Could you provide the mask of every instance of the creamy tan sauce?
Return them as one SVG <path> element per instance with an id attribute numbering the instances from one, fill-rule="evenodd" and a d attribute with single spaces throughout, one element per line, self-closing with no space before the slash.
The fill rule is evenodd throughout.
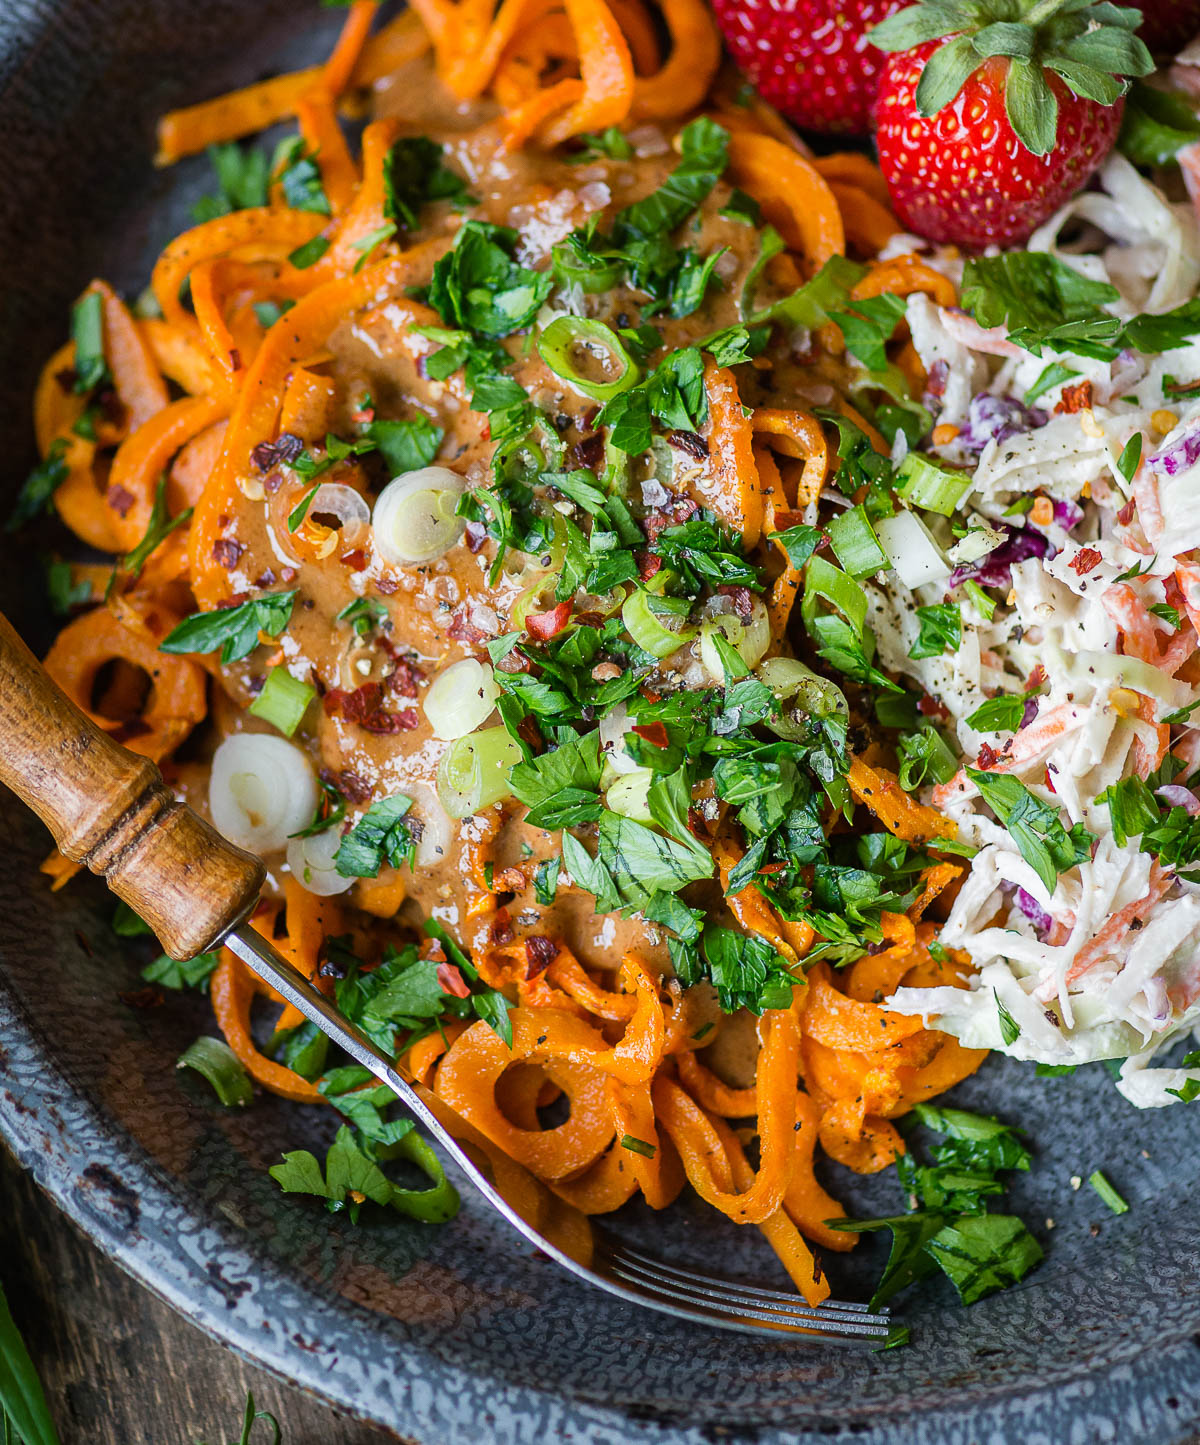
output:
<path id="1" fill-rule="evenodd" d="M 494 872 L 517 867 L 525 881 L 506 905 L 514 936 L 542 934 L 561 939 L 589 968 L 612 969 L 631 948 L 659 969 L 668 967 L 664 942 L 652 925 L 615 915 L 597 915 L 591 895 L 567 885 L 564 873 L 553 905 L 538 905 L 531 887 L 537 861 L 559 854 L 559 836 L 526 826 L 515 803 L 461 825 L 446 819 L 436 801 L 436 774 L 447 744 L 433 737 L 420 703 L 438 672 L 464 656 L 488 661 L 482 639 L 509 631 L 513 603 L 544 571 L 538 558 L 515 558 L 493 588 L 486 578 L 495 554 L 490 539 L 476 555 L 462 542 L 433 564 L 411 567 L 388 566 L 373 553 L 368 527 L 346 535 L 325 561 L 306 560 L 285 520 L 309 485 L 283 471 L 283 482 L 260 498 L 247 497 L 224 533 L 242 549 L 230 574 L 231 590 L 300 588 L 297 604 L 274 657 L 265 649 L 224 673 L 233 707 L 215 710 L 220 732 L 260 726 L 241 710 L 252 698 L 251 682 L 278 660 L 322 691 L 384 681 L 387 710 L 416 708 L 417 727 L 381 737 L 314 705 L 296 741 L 335 776 L 351 775 L 373 800 L 405 792 L 429 839 L 443 838 L 442 856 L 395 879 L 385 865 L 380 882 L 399 881 L 408 898 L 404 910 L 435 918 L 472 950 L 487 949 L 491 916 L 472 923 L 467 906 L 474 891 L 467 844 L 503 819 L 493 849 Z M 605 226 L 614 212 L 657 188 L 677 162 L 667 137 L 645 131 L 639 144 L 648 153 L 626 163 L 602 159 L 575 166 L 537 153 L 508 153 L 495 123 L 479 125 L 479 111 L 449 103 L 429 71 L 419 66 L 389 82 L 379 94 L 380 112 L 399 114 L 413 131 L 443 140 L 451 163 L 467 177 L 483 218 L 520 231 L 519 260 L 544 269 L 551 246 L 598 211 Z M 344 320 L 310 368 L 333 378 L 337 390 L 328 430 L 349 437 L 364 396 L 385 417 L 427 416 L 446 432 L 437 462 L 449 466 L 472 487 L 488 484 L 491 449 L 484 418 L 469 409 L 461 374 L 439 384 L 424 377 L 420 360 L 437 346 L 411 333 L 413 322 L 443 323 L 402 294 Z M 697 314 L 682 320 L 654 316 L 670 350 L 737 322 L 740 286 L 759 249 L 758 229 L 720 216 L 732 188 L 720 182 L 679 241 L 706 253 L 728 247 L 717 269 L 722 283 Z M 577 393 L 546 368 L 524 335 L 506 343 L 517 362 L 514 375 L 556 422 L 568 446 L 588 432 L 597 403 Z M 717 1068 L 735 1083 L 751 1081 L 754 1032 L 727 1022 L 718 1030 Z M 391 623 L 384 640 L 359 638 L 337 614 L 358 596 L 384 603 Z M 372 502 L 387 479 L 376 457 L 339 464 L 321 480 L 351 485 Z M 782 405 L 811 401 L 822 377 L 779 358 L 773 375 L 787 386 L 788 401 L 757 394 L 747 400 Z M 636 298 L 621 289 L 593 300 L 595 316 L 619 326 L 638 323 Z M 694 495 L 713 506 L 710 467 L 679 452 L 675 486 L 686 476 Z M 411 658 L 424 674 L 414 696 L 387 687 L 391 652 Z M 442 206 L 417 239 L 442 236 L 448 246 L 461 219 Z M 185 768 L 179 786 L 194 797 L 198 778 Z M 378 885 L 357 884 L 346 898 L 355 903 Z M 286 865 L 278 855 L 267 860 L 277 881 Z M 262 475 L 245 477 L 245 491 L 261 490 Z M 759 290 L 764 302 L 773 292 L 769 275 Z M 437 257 L 429 252 L 424 280 Z"/>

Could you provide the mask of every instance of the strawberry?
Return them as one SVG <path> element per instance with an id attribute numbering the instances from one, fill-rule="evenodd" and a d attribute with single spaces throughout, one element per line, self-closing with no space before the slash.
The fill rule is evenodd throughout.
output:
<path id="1" fill-rule="evenodd" d="M 866 40 L 866 31 L 906 4 L 909 0 L 796 0 L 783 6 L 779 0 L 711 0 L 713 8 L 730 53 L 764 98 L 802 128 L 823 133 L 869 134 L 872 114 L 884 56 Z"/>
<path id="2" fill-rule="evenodd" d="M 879 159 L 897 217 L 908 228 L 931 239 L 975 248 L 1019 245 L 1093 174 L 1112 148 L 1120 126 L 1126 82 L 1116 77 L 1146 75 L 1154 66 L 1145 44 L 1133 34 L 1140 12 L 1095 0 L 970 0 L 923 0 L 875 27 L 870 40 L 890 55 L 881 78 L 876 114 Z"/>
<path id="3" fill-rule="evenodd" d="M 1154 54 L 1174 55 L 1200 32 L 1200 0 L 1142 0 L 1143 20 L 1138 33 Z"/>

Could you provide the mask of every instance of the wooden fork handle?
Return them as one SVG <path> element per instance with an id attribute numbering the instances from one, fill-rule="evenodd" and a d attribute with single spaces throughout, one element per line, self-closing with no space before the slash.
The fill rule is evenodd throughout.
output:
<path id="1" fill-rule="evenodd" d="M 156 764 L 123 748 L 89 718 L 56 686 L 4 616 L 0 613 L 0 779 L 47 824 L 60 851 L 104 878 L 110 888 L 154 929 L 168 955 L 183 960 L 211 948 L 253 908 L 266 874 L 260 859 L 234 846 L 168 791 Z"/>

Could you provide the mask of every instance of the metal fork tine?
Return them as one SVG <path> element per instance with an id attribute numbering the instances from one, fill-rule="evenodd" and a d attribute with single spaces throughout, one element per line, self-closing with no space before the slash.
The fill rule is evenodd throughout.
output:
<path id="1" fill-rule="evenodd" d="M 791 1310 L 800 1302 L 795 1294 L 698 1274 L 681 1266 L 646 1255 L 621 1244 L 614 1252 L 624 1260 L 665 1277 L 682 1286 L 727 1293 L 731 1299 L 735 1297 L 766 1305 L 777 1303 Z M 874 1313 L 863 1303 L 827 1299 L 818 1307 L 823 1315 L 843 1314 L 874 1322 L 890 1323 L 889 1312 L 886 1308 Z"/>
<path id="2" fill-rule="evenodd" d="M 673 1282 L 658 1282 L 651 1276 L 629 1270 L 619 1262 L 611 1261 L 611 1268 L 616 1275 L 639 1292 L 645 1300 L 659 1302 L 676 1312 L 727 1324 L 742 1322 L 748 1329 L 765 1327 L 782 1332 L 816 1336 L 831 1342 L 865 1344 L 884 1340 L 888 1333 L 887 1323 L 867 1323 L 842 1316 L 825 1314 L 802 1305 L 793 1311 L 739 1303 L 731 1299 L 706 1298 L 698 1292 L 680 1290 Z"/>
<path id="3" fill-rule="evenodd" d="M 718 1287 L 669 1275 L 657 1275 L 652 1269 L 616 1257 L 609 1263 L 623 1278 L 671 1292 L 674 1298 L 763 1320 L 775 1320 L 798 1327 L 871 1338 L 885 1337 L 891 1324 L 886 1316 L 826 1310 L 825 1304 L 814 1308 L 795 1295 L 780 1303 L 764 1297 L 756 1289 L 732 1286 L 724 1281 L 717 1282 Z"/>

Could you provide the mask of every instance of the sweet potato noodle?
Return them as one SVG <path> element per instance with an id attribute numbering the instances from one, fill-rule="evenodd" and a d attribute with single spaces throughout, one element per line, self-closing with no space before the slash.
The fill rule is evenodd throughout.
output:
<path id="1" fill-rule="evenodd" d="M 213 216 L 169 243 L 154 269 L 151 295 L 133 313 L 102 280 L 92 283 L 111 393 L 86 426 L 74 342 L 48 362 L 35 400 L 39 448 L 62 469 L 54 501 L 65 524 L 91 547 L 120 557 L 116 569 L 76 566 L 72 577 L 94 604 L 65 625 L 46 661 L 53 676 L 105 729 L 162 765 L 181 794 L 204 810 L 212 745 L 239 733 L 272 734 L 279 715 L 247 711 L 281 670 L 320 695 L 292 740 L 346 811 L 343 832 L 374 800 L 409 797 L 415 857 L 344 875 L 285 866 L 281 839 L 266 847 L 273 882 L 255 924 L 330 991 L 329 938 L 346 939 L 368 968 L 430 916 L 459 939 L 481 981 L 510 1000 L 511 1044 L 485 1020 L 450 1019 L 402 1049 L 402 1065 L 500 1171 L 512 1159 L 580 1211 L 612 1211 L 640 1192 L 653 1208 L 668 1206 L 685 1183 L 734 1222 L 759 1226 L 808 1301 L 829 1293 L 807 1243 L 849 1250 L 858 1237 L 826 1226 L 844 1212 L 813 1175 L 815 1148 L 860 1173 L 884 1169 L 905 1147 L 892 1121 L 975 1070 L 983 1056 L 878 1005 L 896 988 L 960 982 L 923 914 L 960 871 L 956 862 L 929 860 L 907 912 L 881 914 L 881 943 L 846 967 L 806 963 L 815 927 L 783 918 L 759 886 L 726 887 L 750 840 L 710 792 L 688 815 L 712 874 L 686 894 L 736 934 L 763 941 L 791 982 L 757 1015 L 719 1010 L 709 982 L 683 987 L 671 971 L 665 932 L 622 896 L 603 909 L 566 862 L 548 887 L 540 865 L 558 859 L 565 833 L 530 823 L 510 792 L 451 819 L 437 778 L 454 729 L 435 731 L 421 704 L 436 677 L 469 658 L 490 678 L 488 643 L 512 633 L 547 639 L 582 620 L 601 627 L 628 601 L 630 579 L 555 602 L 572 497 L 545 507 L 549 538 L 502 555 L 487 511 L 467 520 L 433 560 L 404 560 L 364 523 L 387 477 L 437 461 L 469 492 L 487 488 L 500 412 L 472 409 L 472 372 L 430 361 L 467 337 L 424 290 L 470 218 L 517 233 L 481 233 L 541 275 L 562 237 L 656 192 L 674 169 L 683 125 L 703 115 L 727 133 L 727 170 L 699 200 L 679 243 L 719 257 L 695 307 L 650 308 L 632 280 L 582 281 L 573 308 L 628 334 L 640 318 L 660 328 L 636 367 L 747 320 L 738 305 L 765 307 L 847 252 L 867 262 L 856 299 L 924 290 L 952 302 L 952 286 L 912 257 L 870 260 L 895 231 L 878 173 L 858 154 L 812 159 L 773 113 L 719 73 L 719 41 L 701 0 L 529 0 L 413 0 L 412 10 L 373 33 L 374 0 L 354 0 L 328 63 L 166 115 L 159 130 L 162 165 L 293 118 L 316 173 L 304 195 L 272 176 L 266 203 Z M 817 405 L 842 413 L 887 449 L 845 394 L 840 332 L 819 320 L 798 350 L 792 329 L 735 370 L 705 352 L 699 427 L 669 432 L 671 489 L 644 481 L 636 518 L 641 582 L 655 575 L 654 529 L 709 512 L 765 576 L 762 604 L 745 586 L 713 591 L 730 616 L 764 608 L 762 656 L 792 657 L 788 621 L 802 577 L 779 533 L 816 517 L 837 444 Z M 596 483 L 614 457 L 596 423 L 598 388 L 563 382 L 524 325 L 506 330 L 499 363 L 552 423 L 559 471 Z M 216 1021 L 257 1083 L 294 1101 L 319 1101 L 316 1085 L 260 1050 L 250 1016 L 262 986 L 227 952 L 211 980 Z M 859 821 L 924 848 L 953 829 L 904 793 L 860 728 L 847 778 Z M 159 650 L 184 617 L 295 592 L 281 627 L 265 614 L 239 655 Z M 441 144 L 421 161 L 459 178 L 457 202 L 425 185 L 419 218 L 398 202 L 397 142 L 428 134 Z M 406 468 L 346 444 L 379 420 L 420 422 L 432 446 Z M 682 653 L 641 676 L 643 698 L 696 682 L 695 646 L 681 630 Z M 517 727 L 530 757 L 563 740 L 544 716 Z M 452 997 L 468 986 L 434 938 L 421 945 Z M 354 159 L 341 127 L 372 96 L 374 110 Z M 761 226 L 770 223 L 783 247 L 755 268 Z M 651 609 L 639 641 L 673 623 Z M 45 865 L 59 886 L 74 870 L 56 856 Z M 647 747 L 667 742 L 662 723 L 640 729 Z M 846 831 L 841 811 L 826 807 L 827 829 Z M 542 335 L 565 306 L 538 315 Z M 910 346 L 897 364 L 920 369 Z"/>

